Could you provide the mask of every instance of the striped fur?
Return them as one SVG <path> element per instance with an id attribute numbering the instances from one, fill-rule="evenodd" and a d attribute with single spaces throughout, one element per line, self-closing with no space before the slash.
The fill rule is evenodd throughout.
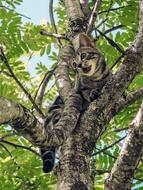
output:
<path id="1" fill-rule="evenodd" d="M 79 46 L 76 51 L 76 56 L 75 61 L 73 67 L 77 70 L 78 76 L 78 80 L 77 84 L 79 92 L 81 92 L 84 98 L 85 99 L 90 102 L 91 101 L 99 96 L 100 92 L 104 85 L 109 79 L 109 76 L 111 76 L 111 74 L 110 70 L 106 66 L 104 58 L 102 54 L 99 50 L 87 35 L 83 33 L 84 34 L 80 34 L 78 38 L 78 42 Z"/>

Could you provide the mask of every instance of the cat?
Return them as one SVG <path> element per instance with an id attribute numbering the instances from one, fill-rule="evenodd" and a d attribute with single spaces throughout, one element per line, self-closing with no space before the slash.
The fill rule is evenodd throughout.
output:
<path id="1" fill-rule="evenodd" d="M 111 72 L 106 65 L 104 58 L 102 54 L 98 48 L 97 48 L 93 42 L 86 34 L 82 33 L 76 37 L 76 46 L 75 50 L 76 56 L 73 62 L 73 66 L 77 73 L 77 77 L 75 87 L 82 95 L 85 100 L 89 102 L 90 102 L 99 97 L 101 91 L 106 82 L 108 81 L 110 76 L 112 75 Z"/>

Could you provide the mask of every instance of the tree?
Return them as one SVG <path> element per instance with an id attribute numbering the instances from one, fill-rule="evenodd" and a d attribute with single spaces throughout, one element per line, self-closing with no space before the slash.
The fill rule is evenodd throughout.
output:
<path id="1" fill-rule="evenodd" d="M 25 16 L 16 12 L 16 5 L 21 4 L 22 0 L 8 1 L 0 0 L 1 23 L 0 34 L 1 45 L 0 50 L 0 56 L 1 60 L 0 65 L 0 113 L 1 135 L 0 139 L 1 167 L 0 184 L 3 189 L 43 189 L 52 189 L 58 178 L 57 189 L 62 190 L 74 190 L 78 189 L 87 190 L 92 189 L 119 190 L 139 189 L 143 188 L 141 176 L 143 171 L 142 161 L 143 133 L 143 105 L 141 101 L 143 97 L 143 83 L 142 79 L 143 57 L 143 0 L 114 1 L 100 0 L 93 1 L 83 0 L 82 1 L 72 0 L 59 1 L 59 6 L 53 11 L 53 0 L 49 0 L 51 23 L 44 26 L 38 26 L 31 23 L 23 24 L 21 19 Z M 55 147 L 60 150 L 58 161 L 54 171 L 57 177 L 52 173 L 46 175 L 41 172 L 40 166 L 41 164 L 38 151 L 40 146 L 51 147 Z M 28 62 L 33 55 L 45 56 L 46 53 L 53 63 L 50 69 L 42 63 L 37 63 L 36 69 L 37 73 L 36 77 L 31 77 L 30 73 L 26 69 L 26 65 L 23 59 L 28 57 Z M 97 82 L 91 80 L 95 74 L 90 75 L 91 70 L 98 64 L 103 67 L 104 57 L 110 71 L 109 77 L 101 77 L 100 84 L 95 88 L 94 84 Z M 57 92 L 62 100 L 62 107 L 56 104 L 56 111 L 58 111 L 58 120 L 54 125 L 52 129 L 48 128 L 54 116 L 49 114 L 55 114 L 47 111 Z M 50 47 L 54 44 L 60 51 L 59 55 Z M 96 89 L 86 88 L 84 86 L 87 82 Z M 56 26 L 54 19 L 54 11 L 58 16 L 58 20 Z M 80 72 L 84 73 L 84 82 L 81 82 L 82 76 Z M 84 62 L 89 66 L 83 67 Z M 84 39 L 90 43 L 89 47 Z M 103 75 L 95 70 L 99 76 Z M 83 95 L 87 92 L 87 99 Z M 82 50 L 80 43 L 84 44 Z M 109 79 L 103 83 L 104 78 Z M 46 123 L 47 117 L 50 122 Z M 77 59 L 81 57 L 81 62 Z M 46 88 L 49 85 L 50 90 Z M 97 47 L 102 51 L 100 52 Z"/>

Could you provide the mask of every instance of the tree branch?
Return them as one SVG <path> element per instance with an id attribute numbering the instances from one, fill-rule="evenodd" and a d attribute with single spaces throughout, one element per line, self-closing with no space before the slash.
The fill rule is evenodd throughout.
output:
<path id="1" fill-rule="evenodd" d="M 12 77 L 12 75 L 7 72 L 3 70 L 1 70 L 0 73 L 1 75 L 1 73 L 9 77 Z"/>
<path id="2" fill-rule="evenodd" d="M 106 150 L 102 153 L 110 157 L 111 158 L 115 159 L 116 160 L 118 158 L 113 155 L 107 152 L 106 151 Z M 100 149 L 96 147 L 97 150 L 100 151 Z"/>
<path id="3" fill-rule="evenodd" d="M 110 173 L 110 170 L 95 170 L 95 173 L 98 175 L 102 175 L 106 173 Z"/>
<path id="4" fill-rule="evenodd" d="M 87 6 L 89 1 L 90 0 L 80 0 L 80 3 L 83 4 Z"/>
<path id="5" fill-rule="evenodd" d="M 125 8 L 129 6 L 130 6 L 132 5 L 128 5 L 126 6 L 122 6 L 115 8 L 107 9 L 109 10 L 100 11 L 99 14 L 101 14 L 113 11 L 119 10 Z"/>
<path id="6" fill-rule="evenodd" d="M 125 139 L 126 135 L 125 137 L 123 137 L 116 141 L 110 145 L 106 147 L 101 150 L 100 150 L 97 152 L 93 154 L 92 155 L 92 156 L 96 156 L 98 154 L 102 153 L 107 150 L 111 148 L 120 142 L 124 139 Z"/>
<path id="7" fill-rule="evenodd" d="M 20 167 L 14 158 L 12 154 L 6 146 L 0 143 L 0 146 L 6 151 L 13 161 L 14 165 L 15 164 L 19 169 Z"/>
<path id="8" fill-rule="evenodd" d="M 56 38 L 58 39 L 62 39 L 69 40 L 66 36 L 55 33 L 50 33 L 43 29 L 41 29 L 40 32 L 41 35 L 43 35 Z"/>
<path id="9" fill-rule="evenodd" d="M 109 7 L 107 11 L 106 10 L 106 14 L 104 20 L 103 20 L 96 26 L 95 30 L 96 30 L 104 23 L 108 20 L 108 16 L 113 3 L 113 0 L 110 0 Z M 98 14 L 99 14 L 99 13 L 98 12 Z"/>
<path id="10" fill-rule="evenodd" d="M 116 189 L 125 190 L 129 190 L 131 187 L 131 181 L 133 177 L 134 172 L 137 166 L 139 161 L 142 154 L 143 148 L 143 102 L 141 106 L 141 107 L 136 116 L 130 125 L 129 128 L 128 134 L 122 147 L 121 152 L 107 180 L 106 179 L 105 190 L 112 190 Z"/>
<path id="11" fill-rule="evenodd" d="M 29 151 L 39 156 L 41 155 L 39 154 L 34 150 L 29 147 L 28 147 L 21 145 L 10 142 L 6 140 L 4 140 L 1 138 L 0 137 L 0 142 L 3 143 L 4 143 L 8 145 L 13 146 L 15 148 L 21 148 Z"/>
<path id="12" fill-rule="evenodd" d="M 59 57 L 59 62 L 57 68 L 55 72 L 56 82 L 57 87 L 59 91 L 60 96 L 62 97 L 63 101 L 67 98 L 68 93 L 71 89 L 72 88 L 71 81 L 69 75 L 69 68 L 71 64 L 70 62 L 73 55 L 73 50 L 71 46 L 69 45 L 68 45 L 64 47 L 63 48 L 60 52 Z"/>
<path id="13" fill-rule="evenodd" d="M 125 54 L 125 52 L 121 49 L 117 43 L 116 43 L 111 39 L 103 33 L 98 29 L 97 30 L 101 36 L 102 36 L 107 40 L 109 44 L 116 48 L 120 53 Z"/>
<path id="14" fill-rule="evenodd" d="M 68 18 L 68 19 L 72 21 L 77 20 L 77 18 L 82 19 L 84 18 L 84 15 L 81 9 L 81 7 L 79 1 L 80 0 L 71 0 L 73 1 L 69 0 L 65 0 L 65 5 L 66 11 Z"/>
<path id="15" fill-rule="evenodd" d="M 111 67 L 111 70 L 116 66 L 118 62 L 120 62 L 123 57 L 125 57 L 125 52 L 119 56 L 115 61 Z"/>
<path id="16" fill-rule="evenodd" d="M 31 18 L 25 15 L 15 11 L 14 9 L 10 9 L 10 8 L 3 5 L 0 5 L 1 8 L 4 8 L 10 11 L 12 11 L 25 18 L 31 20 Z"/>
<path id="17" fill-rule="evenodd" d="M 95 28 L 95 31 L 103 24 L 110 18 L 106 18 L 100 22 Z"/>
<path id="18" fill-rule="evenodd" d="M 82 10 L 81 4 L 80 4 L 79 0 L 72 0 L 74 1 L 69 0 L 65 0 L 65 4 L 66 12 L 68 19 L 68 38 L 72 41 L 73 38 L 80 33 L 85 32 L 86 32 L 87 26 L 87 21 Z"/>
<path id="19" fill-rule="evenodd" d="M 49 81 L 53 75 L 56 68 L 55 68 L 52 70 L 47 72 L 44 77 L 39 86 L 35 95 L 34 100 L 35 101 L 37 102 L 37 104 L 39 107 L 41 109 L 43 98 L 45 91 L 47 84 L 48 86 Z M 35 100 L 37 99 L 37 101 Z"/>
<path id="20" fill-rule="evenodd" d="M 49 12 L 51 24 L 53 28 L 53 31 L 57 34 L 58 33 L 55 22 L 53 12 L 53 0 L 50 0 L 49 3 Z M 62 44 L 59 38 L 57 38 L 57 43 L 60 48 L 62 45 Z"/>
<path id="21" fill-rule="evenodd" d="M 40 123 L 30 111 L 21 105 L 5 98 L 4 97 L 0 97 L 0 124 L 6 124 L 6 123 L 12 126 L 19 134 L 23 136 L 28 140 L 34 144 L 37 145 L 43 141 L 43 139 L 46 139 L 46 132 L 44 128 L 42 123 Z"/>
<path id="22" fill-rule="evenodd" d="M 94 101 L 90 104 L 89 108 L 85 113 L 83 117 L 83 120 L 87 122 L 85 122 L 86 127 L 92 125 L 90 126 L 95 126 L 94 131 L 95 129 L 95 134 L 97 135 L 100 130 L 103 131 L 105 130 L 105 124 L 104 119 L 106 120 L 106 124 L 110 121 L 111 117 L 112 108 L 114 107 L 115 103 L 117 103 L 125 90 L 129 85 L 137 74 L 143 69 L 143 53 L 142 55 L 143 49 L 143 11 L 141 8 L 140 13 L 139 32 L 138 32 L 133 44 L 130 46 L 126 52 L 126 55 L 124 60 L 120 68 L 115 74 L 110 81 L 106 84 L 101 93 L 101 95 L 98 100 L 99 101 Z M 91 115 L 95 116 L 93 117 L 95 118 L 91 118 Z M 143 1 L 141 1 L 142 3 L 143 5 Z M 99 130 L 97 133 L 97 129 Z"/>
<path id="23" fill-rule="evenodd" d="M 128 130 L 128 127 L 123 127 L 125 128 L 117 128 L 112 131 L 112 132 L 116 132 L 119 133 L 119 132 Z"/>
<path id="24" fill-rule="evenodd" d="M 90 34 L 93 28 L 93 24 L 94 25 L 99 11 L 102 1 L 103 0 L 97 0 L 95 3 L 94 7 L 89 20 L 88 24 L 87 33 L 86 31 L 87 35 Z"/>
<path id="25" fill-rule="evenodd" d="M 107 12 L 106 13 L 106 17 L 108 17 L 110 11 L 113 4 L 113 0 L 110 0 L 109 6 Z"/>
<path id="26" fill-rule="evenodd" d="M 115 115 L 125 108 L 133 103 L 138 100 L 142 98 L 143 98 L 143 87 L 129 94 L 125 99 L 123 98 L 121 99 L 116 103 L 114 108 L 113 109 L 114 115 Z"/>
<path id="27" fill-rule="evenodd" d="M 105 35 L 113 31 L 121 28 L 126 26 L 127 25 L 119 24 L 121 25 L 113 26 L 113 27 L 109 29 L 104 32 Z"/>
<path id="28" fill-rule="evenodd" d="M 48 129 L 48 125 L 45 130 L 44 124 L 39 122 L 32 113 L 21 105 L 7 99 L 3 97 L 0 97 L 0 124 L 4 124 L 6 123 L 12 126 L 19 134 L 23 136 L 33 144 L 39 147 L 42 146 L 48 147 L 49 146 L 53 146 L 57 147 L 61 145 L 67 138 L 71 133 L 75 127 L 79 118 L 81 109 L 82 102 L 82 98 L 77 93 L 73 91 L 68 93 L 68 97 L 65 101 L 65 107 L 61 118 L 57 124 L 55 126 L 53 130 Z"/>
<path id="29" fill-rule="evenodd" d="M 91 10 L 90 10 L 88 5 L 89 1 L 90 0 L 80 0 L 80 4 L 82 9 L 82 13 L 83 12 L 85 17 L 88 18 L 89 18 L 89 16 L 91 12 Z"/>
<path id="30" fill-rule="evenodd" d="M 68 93 L 71 88 L 71 82 L 69 76 L 69 64 L 66 62 L 63 61 L 59 63 L 55 73 L 56 81 L 56 85 L 58 88 L 59 93 L 62 98 L 63 102 L 66 98 Z"/>
<path id="31" fill-rule="evenodd" d="M 0 146 L 4 147 L 3 148 L 8 154 L 11 158 L 13 157 L 11 153 L 6 146 L 0 143 Z"/>
<path id="32" fill-rule="evenodd" d="M 124 60 L 120 68 L 111 78 L 106 84 L 103 88 L 101 92 L 100 97 L 91 103 L 88 108 L 81 117 L 79 123 L 82 127 L 82 131 L 78 133 L 83 136 L 84 141 L 88 141 L 95 145 L 96 141 L 101 134 L 106 130 L 107 125 L 114 115 L 113 109 L 114 107 L 121 97 L 126 88 L 127 88 L 135 77 L 143 68 L 143 44 L 142 46 L 143 40 L 143 25 L 140 20 L 139 34 L 138 32 L 134 42 L 132 46 L 130 46 L 126 52 L 126 55 Z M 88 133 L 89 136 L 85 135 Z"/>

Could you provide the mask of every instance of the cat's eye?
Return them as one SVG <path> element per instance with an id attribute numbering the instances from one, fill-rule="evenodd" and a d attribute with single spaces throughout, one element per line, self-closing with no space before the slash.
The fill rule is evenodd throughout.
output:
<path id="1" fill-rule="evenodd" d="M 88 61 L 89 59 L 98 58 L 99 56 L 99 55 L 93 52 L 89 52 L 87 57 Z"/>
<path id="2" fill-rule="evenodd" d="M 82 68 L 82 64 L 80 64 L 82 63 L 78 64 L 78 68 Z"/>
<path id="3" fill-rule="evenodd" d="M 90 52 L 89 54 L 92 58 L 93 57 L 95 56 L 96 58 L 96 54 L 94 52 Z"/>
<path id="4" fill-rule="evenodd" d="M 86 53 L 82 53 L 81 56 L 81 60 L 85 59 L 86 57 Z"/>
<path id="5" fill-rule="evenodd" d="M 76 62 L 73 62 L 73 68 L 76 69 L 77 67 L 77 66 Z"/>

